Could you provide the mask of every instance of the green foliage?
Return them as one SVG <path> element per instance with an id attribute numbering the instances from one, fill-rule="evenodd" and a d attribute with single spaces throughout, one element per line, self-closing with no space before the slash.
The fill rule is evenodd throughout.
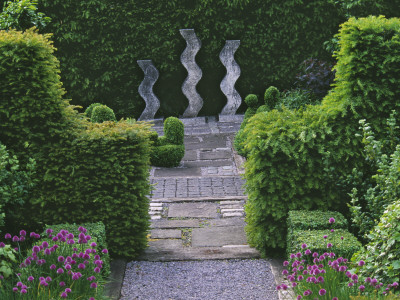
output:
<path id="1" fill-rule="evenodd" d="M 392 153 L 388 153 L 388 150 L 393 149 L 395 144 L 399 142 L 399 126 L 396 126 L 395 113 L 394 111 L 387 122 L 388 136 L 379 141 L 375 140 L 374 134 L 368 123 L 364 120 L 359 121 L 362 126 L 363 133 L 363 142 L 365 145 L 366 163 L 371 165 L 372 168 L 376 170 L 374 175 L 368 180 L 373 182 L 373 186 L 364 185 L 353 188 L 351 195 L 352 199 L 350 207 L 353 223 L 360 236 L 365 238 L 366 234 L 370 232 L 377 223 L 382 214 L 388 205 L 400 198 L 400 180 L 400 143 L 396 146 Z M 364 178 L 360 177 L 353 180 L 353 184 L 357 180 L 361 180 Z M 358 172 L 355 169 L 353 173 Z"/>
<path id="2" fill-rule="evenodd" d="M 93 103 L 88 106 L 85 110 L 85 111 L 86 118 L 87 116 L 90 120 L 91 118 L 93 109 L 95 108 L 93 107 L 101 106 L 102 104 L 97 102 L 95 103 Z"/>
<path id="3" fill-rule="evenodd" d="M 332 211 L 312 210 L 314 211 L 298 210 L 293 210 L 288 213 L 287 225 L 289 232 L 297 230 L 312 230 L 319 229 L 317 230 L 328 229 L 347 229 L 348 225 L 347 221 L 341 213 Z M 335 219 L 335 223 L 329 223 L 330 217 Z"/>
<path id="4" fill-rule="evenodd" d="M 241 129 L 245 128 L 244 127 L 247 123 L 247 122 L 250 118 L 251 117 L 257 112 L 257 107 L 250 107 L 248 108 L 247 109 L 245 113 L 244 118 L 244 119 L 241 125 Z"/>
<path id="5" fill-rule="evenodd" d="M 357 20 L 353 18 L 342 25 L 339 35 L 340 50 L 337 55 L 335 87 L 322 101 L 320 105 L 308 106 L 304 109 L 292 110 L 283 107 L 281 111 L 273 110 L 267 113 L 258 113 L 250 119 L 244 130 L 246 136 L 245 149 L 248 153 L 246 165 L 246 189 L 248 196 L 246 207 L 247 234 L 249 243 L 265 254 L 269 250 L 285 248 L 285 220 L 289 210 L 332 209 L 344 212 L 349 199 L 337 188 L 338 178 L 343 174 L 350 174 L 352 169 L 364 165 L 363 146 L 359 137 L 355 137 L 359 119 L 366 118 L 379 139 L 384 132 L 385 122 L 392 110 L 399 110 L 400 86 L 400 20 L 371 17 Z"/>
<path id="6" fill-rule="evenodd" d="M 299 89 L 292 89 L 281 94 L 281 97 L 278 102 L 275 108 L 278 109 L 283 105 L 287 108 L 292 109 L 299 109 L 306 106 L 307 105 L 314 105 L 319 103 L 319 102 L 316 97 L 315 97 L 309 92 Z"/>
<path id="7" fill-rule="evenodd" d="M 280 96 L 280 92 L 279 91 L 276 87 L 272 86 L 271 86 L 265 91 L 264 96 L 264 100 L 265 104 L 268 108 L 270 110 L 274 109 L 279 100 Z"/>
<path id="8" fill-rule="evenodd" d="M 182 122 L 178 118 L 174 117 L 168 117 L 164 122 L 164 131 L 165 137 L 168 143 L 176 145 L 183 145 L 184 141 L 184 126 Z"/>
<path id="9" fill-rule="evenodd" d="M 380 282 L 387 283 L 398 282 L 400 278 L 400 201 L 396 200 L 395 202 L 388 206 L 378 223 L 368 235 L 369 242 L 364 249 L 354 254 L 352 260 L 356 262 L 361 260 L 365 261 L 365 265 L 357 270 L 362 275 L 370 277 L 375 276 Z"/>
<path id="10" fill-rule="evenodd" d="M 298 230 L 294 231 L 288 240 L 288 247 L 287 249 L 288 253 L 294 253 L 301 252 L 302 248 L 301 247 L 305 242 L 312 253 L 316 252 L 320 254 L 327 252 L 331 252 L 335 253 L 336 257 L 351 258 L 353 254 L 360 250 L 362 247 L 361 243 L 350 233 L 346 230 L 342 229 L 336 229 L 333 233 L 329 230 Z M 328 248 L 327 244 L 332 243 L 332 247 Z M 325 240 L 324 236 L 328 236 Z M 309 260 L 313 260 L 311 256 Z"/>
<path id="11" fill-rule="evenodd" d="M 116 118 L 113 110 L 107 106 L 105 105 L 98 105 L 93 108 L 91 116 L 91 122 L 96 123 L 101 123 L 107 121 L 116 121 Z"/>
<path id="12" fill-rule="evenodd" d="M 5 225 L 6 214 L 8 220 L 21 220 L 19 212 L 28 198 L 28 194 L 35 184 L 35 174 L 36 164 L 35 160 L 30 159 L 24 170 L 20 169 L 20 165 L 16 156 L 10 156 L 9 152 L 7 151 L 6 146 L 0 143 L 0 222 L 0 228 Z M 11 227 L 15 224 L 7 224 Z"/>
<path id="13" fill-rule="evenodd" d="M 249 108 L 253 108 L 253 109 L 258 107 L 258 99 L 257 95 L 253 94 L 250 94 L 246 96 L 244 100 L 247 105 Z"/>
<path id="14" fill-rule="evenodd" d="M 240 156 L 246 157 L 247 155 L 244 148 L 244 144 L 246 137 L 244 134 L 244 130 L 242 129 L 240 129 L 236 134 L 234 140 L 234 148 Z M 242 123 L 243 125 L 243 122 Z"/>
<path id="15" fill-rule="evenodd" d="M 38 0 L 12 0 L 4 3 L 4 7 L 2 12 L 0 14 L 0 30 L 7 30 L 11 28 L 18 30 L 25 30 L 34 26 L 40 30 L 44 29 L 51 20 L 51 18 L 47 17 L 42 13 L 37 11 Z"/>
<path id="16" fill-rule="evenodd" d="M 151 159 L 151 163 L 153 166 L 164 167 L 177 167 L 180 163 L 185 154 L 185 149 L 184 145 L 179 145 L 168 144 L 152 148 Z"/>
<path id="17" fill-rule="evenodd" d="M 13 275 L 15 267 L 17 262 L 14 249 L 12 249 L 10 245 L 5 245 L 4 247 L 0 247 L 0 273 L 4 278 L 8 278 L 9 276 Z"/>
<path id="18" fill-rule="evenodd" d="M 41 235 L 43 237 L 47 237 L 50 239 L 62 230 L 66 230 L 70 233 L 74 234 L 75 238 L 78 238 L 80 232 L 78 229 L 81 227 L 85 228 L 91 237 L 89 244 L 93 242 L 97 243 L 97 248 L 100 253 L 104 248 L 108 250 L 108 246 L 106 240 L 106 228 L 102 222 L 98 222 L 96 223 L 70 224 L 46 225 Z M 104 263 L 101 272 L 104 277 L 108 277 L 110 274 L 110 258 L 109 253 L 101 253 L 101 259 Z M 50 235 L 45 232 L 49 229 L 54 230 Z M 45 240 L 42 237 L 41 241 Z"/>
<path id="19" fill-rule="evenodd" d="M 256 114 L 263 112 L 267 112 L 271 110 L 270 109 L 268 105 L 261 105 L 261 106 L 257 108 Z"/>
<path id="20" fill-rule="evenodd" d="M 52 18 L 53 22 L 45 29 L 54 34 L 54 42 L 58 50 L 57 56 L 62 63 L 61 67 L 64 84 L 73 103 L 87 107 L 94 99 L 113 108 L 118 118 L 129 116 L 139 117 L 145 104 L 136 90 L 143 78 L 143 73 L 139 66 L 134 62 L 138 59 L 151 58 L 161 75 L 154 88 L 155 93 L 161 100 L 160 116 L 178 116 L 187 108 L 187 100 L 181 92 L 181 85 L 188 74 L 179 59 L 187 44 L 178 31 L 183 28 L 194 28 L 203 45 L 196 59 L 203 72 L 203 76 L 197 88 L 205 102 L 201 113 L 205 115 L 214 115 L 220 112 L 227 100 L 220 91 L 219 83 L 227 71 L 217 58 L 227 39 L 241 39 L 241 44 L 235 55 L 241 69 L 241 76 L 236 85 L 237 89 L 242 96 L 252 92 L 260 95 L 264 92 L 266 84 L 272 84 L 280 88 L 287 86 L 287 78 L 294 78 L 299 63 L 309 57 L 329 58 L 321 43 L 337 32 L 338 25 L 345 20 L 332 3 L 327 1 L 269 0 L 238 1 L 218 0 L 184 1 L 179 0 L 161 1 L 157 0 L 139 1 L 130 0 L 111 4 L 109 0 L 92 0 L 88 1 L 40 0 L 39 9 Z"/>

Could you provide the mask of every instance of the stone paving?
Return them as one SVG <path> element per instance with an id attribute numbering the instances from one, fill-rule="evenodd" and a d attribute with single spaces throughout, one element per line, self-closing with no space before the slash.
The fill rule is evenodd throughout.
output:
<path id="1" fill-rule="evenodd" d="M 148 248 L 140 259 L 145 260 L 157 261 L 242 258 L 256 258 L 260 256 L 258 251 L 248 246 L 244 228 L 245 224 L 244 220 L 245 214 L 244 206 L 246 199 L 244 192 L 244 180 L 241 176 L 243 172 L 241 159 L 233 150 L 233 139 L 240 126 L 243 116 L 236 116 L 232 118 L 221 118 L 218 123 L 215 117 L 185 119 L 185 156 L 178 168 L 152 168 L 150 180 L 154 188 L 151 196 L 150 211 L 152 222 Z M 162 136 L 162 122 L 155 124 L 154 129 Z"/>

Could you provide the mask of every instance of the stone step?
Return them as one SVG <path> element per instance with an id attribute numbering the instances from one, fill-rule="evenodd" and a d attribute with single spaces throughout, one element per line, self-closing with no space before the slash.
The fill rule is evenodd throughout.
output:
<path id="1" fill-rule="evenodd" d="M 248 246 L 242 246 L 240 247 L 207 247 L 187 248 L 183 247 L 179 249 L 165 248 L 160 248 L 156 249 L 151 247 L 147 248 L 143 254 L 137 258 L 138 260 L 153 261 L 177 261 L 194 260 L 239 259 L 260 258 L 260 253 L 255 249 Z"/>
<path id="2" fill-rule="evenodd" d="M 189 197 L 191 198 L 186 197 L 178 198 L 180 197 L 162 198 L 153 198 L 151 199 L 151 203 L 170 203 L 191 202 L 220 202 L 221 205 L 227 204 L 227 205 L 231 204 L 231 202 L 243 201 L 243 203 L 247 200 L 247 196 L 245 195 L 241 195 L 239 196 L 226 196 L 214 197 L 216 196 L 210 197 Z M 232 200 L 235 199 L 235 201 Z"/>

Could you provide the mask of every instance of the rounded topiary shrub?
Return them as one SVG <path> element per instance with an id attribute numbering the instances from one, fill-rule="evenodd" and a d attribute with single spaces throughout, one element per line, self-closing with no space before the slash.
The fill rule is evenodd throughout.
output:
<path id="1" fill-rule="evenodd" d="M 164 122 L 164 131 L 165 137 L 168 143 L 176 145 L 183 145 L 184 141 L 184 126 L 182 122 L 178 118 L 174 117 L 168 117 Z"/>
<path id="2" fill-rule="evenodd" d="M 256 108 L 258 105 L 258 99 L 257 95 L 253 94 L 250 94 L 246 96 L 245 100 L 244 100 L 248 107 L 251 108 Z"/>
<path id="3" fill-rule="evenodd" d="M 98 103 L 93 103 L 87 107 L 85 111 L 85 115 L 90 119 L 91 118 L 93 109 L 98 106 L 100 106 L 103 104 L 96 102 Z"/>
<path id="4" fill-rule="evenodd" d="M 270 110 L 270 108 L 266 105 L 262 105 L 257 109 L 256 113 L 265 112 L 271 111 Z"/>
<path id="5" fill-rule="evenodd" d="M 179 166 L 180 162 L 184 156 L 185 152 L 185 148 L 184 145 L 164 145 L 162 146 L 154 147 L 151 154 L 151 163 L 153 166 L 164 167 L 175 167 Z"/>
<path id="6" fill-rule="evenodd" d="M 105 121 L 116 121 L 116 118 L 113 110 L 105 105 L 94 106 L 91 116 L 91 122 L 96 123 L 101 123 Z"/>
<path id="7" fill-rule="evenodd" d="M 279 100 L 280 94 L 279 90 L 275 87 L 274 86 L 270 86 L 265 92 L 264 96 L 264 100 L 265 104 L 269 109 L 270 110 L 274 109 Z"/>

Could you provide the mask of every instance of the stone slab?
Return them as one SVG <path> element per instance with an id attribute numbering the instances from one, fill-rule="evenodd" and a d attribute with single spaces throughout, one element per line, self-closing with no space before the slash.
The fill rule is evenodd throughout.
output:
<path id="1" fill-rule="evenodd" d="M 158 239 L 160 240 L 150 241 L 148 243 L 148 248 L 149 248 L 154 251 L 159 251 L 177 249 L 181 249 L 183 248 L 182 241 L 181 239 Z"/>
<path id="2" fill-rule="evenodd" d="M 222 219 L 218 219 L 210 220 L 209 225 L 212 227 L 219 227 L 236 226 L 240 226 L 244 227 L 246 224 L 243 217 L 239 217 L 241 218 L 234 218 Z"/>
<path id="3" fill-rule="evenodd" d="M 203 160 L 213 160 L 228 159 L 232 159 L 233 157 L 231 152 L 229 151 L 208 151 L 204 152 L 200 152 L 200 159 Z"/>
<path id="4" fill-rule="evenodd" d="M 243 245 L 247 244 L 247 240 L 245 232 L 243 226 L 232 226 L 228 227 L 219 227 L 197 228 L 192 229 L 192 247 L 217 247 L 227 245 Z"/>
<path id="5" fill-rule="evenodd" d="M 201 168 L 195 165 L 196 164 L 192 165 L 191 164 L 187 165 L 185 161 L 183 168 L 164 168 L 156 169 L 154 173 L 154 177 L 200 177 L 201 175 Z"/>
<path id="6" fill-rule="evenodd" d="M 226 160 L 213 160 L 193 161 L 183 162 L 183 166 L 186 168 L 190 168 L 209 167 L 215 167 L 228 166 L 232 166 L 232 160 L 228 160 L 224 159 Z M 201 168 L 200 171 L 200 175 L 198 176 L 201 176 Z M 156 172 L 158 171 L 157 169 Z"/>
<path id="7" fill-rule="evenodd" d="M 173 229 L 155 229 L 151 230 L 151 238 L 154 239 L 180 239 L 182 236 L 181 230 Z"/>
<path id="8" fill-rule="evenodd" d="M 244 213 L 240 212 L 232 212 L 230 213 L 224 213 L 223 216 L 224 218 L 229 217 L 238 217 L 243 216 Z"/>
<path id="9" fill-rule="evenodd" d="M 193 150 L 188 150 L 190 151 L 186 151 L 184 156 L 182 160 L 185 161 L 193 161 L 197 160 L 197 151 Z"/>
<path id="10" fill-rule="evenodd" d="M 185 126 L 193 126 L 206 125 L 206 118 L 204 117 L 196 117 L 192 118 L 182 118 L 180 119 Z"/>
<path id="11" fill-rule="evenodd" d="M 244 117 L 244 115 L 236 114 L 238 115 L 221 115 L 220 113 L 219 118 L 219 122 L 226 123 L 241 123 L 243 121 Z"/>
<path id="12" fill-rule="evenodd" d="M 200 227 L 200 223 L 199 220 L 195 219 L 185 220 L 167 220 L 164 219 L 160 220 L 156 220 L 151 222 L 150 228 L 160 228 L 158 229 L 167 228 L 191 228 Z"/>
<path id="13" fill-rule="evenodd" d="M 113 259 L 110 263 L 110 276 L 104 288 L 104 295 L 108 297 L 112 300 L 118 300 L 120 297 L 122 287 L 124 278 L 127 261 L 124 259 Z"/>
<path id="14" fill-rule="evenodd" d="M 218 205 L 215 203 L 203 203 L 194 202 L 190 203 L 176 203 L 170 204 L 168 212 L 168 218 L 181 218 L 183 217 L 188 218 L 217 218 L 217 211 Z"/>
<path id="15" fill-rule="evenodd" d="M 239 259 L 260 258 L 260 253 L 256 249 L 248 247 L 201 247 L 197 248 L 185 248 L 178 250 L 173 250 L 158 252 L 154 251 L 151 249 L 147 248 L 144 253 L 137 260 L 156 261 L 173 261 L 196 260 L 210 260 Z"/>

